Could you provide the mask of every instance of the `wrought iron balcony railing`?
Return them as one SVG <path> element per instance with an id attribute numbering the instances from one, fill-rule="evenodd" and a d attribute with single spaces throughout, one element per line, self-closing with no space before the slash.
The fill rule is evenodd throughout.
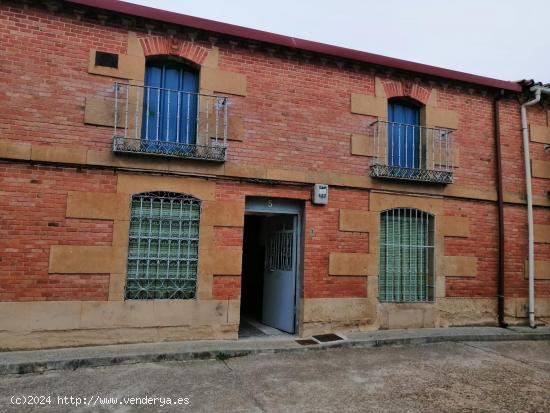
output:
<path id="1" fill-rule="evenodd" d="M 138 153 L 222 162 L 227 159 L 228 101 L 227 97 L 195 93 L 156 87 L 134 85 L 116 82 L 115 90 L 113 151 L 119 153 Z"/>
<path id="2" fill-rule="evenodd" d="M 444 184 L 453 183 L 453 153 L 452 130 L 437 128 L 430 128 L 422 126 L 385 121 L 377 121 L 372 124 L 374 140 L 374 152 L 373 161 L 370 171 L 370 177 L 419 181 Z"/>

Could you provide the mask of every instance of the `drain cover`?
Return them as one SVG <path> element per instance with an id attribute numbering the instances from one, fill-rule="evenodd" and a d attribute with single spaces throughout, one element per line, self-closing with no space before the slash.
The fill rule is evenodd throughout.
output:
<path id="1" fill-rule="evenodd" d="M 318 343 L 318 342 L 312 339 L 300 339 L 295 341 L 297 342 L 297 343 L 304 346 L 311 345 L 317 345 Z"/>
<path id="2" fill-rule="evenodd" d="M 320 342 L 327 342 L 343 340 L 343 338 L 335 334 L 331 333 L 329 334 L 325 334 L 312 336 Z"/>

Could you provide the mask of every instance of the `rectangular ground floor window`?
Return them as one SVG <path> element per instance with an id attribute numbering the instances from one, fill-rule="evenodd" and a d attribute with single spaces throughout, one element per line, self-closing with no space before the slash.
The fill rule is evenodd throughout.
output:
<path id="1" fill-rule="evenodd" d="M 380 228 L 380 250 L 379 301 L 384 302 L 425 302 L 433 300 L 434 291 L 434 220 L 433 215 L 414 208 L 395 208 L 381 213 Z"/>

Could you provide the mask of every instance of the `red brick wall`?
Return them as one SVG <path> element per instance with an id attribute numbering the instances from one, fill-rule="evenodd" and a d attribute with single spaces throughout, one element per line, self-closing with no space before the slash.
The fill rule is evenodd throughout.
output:
<path id="1" fill-rule="evenodd" d="M 445 237 L 445 255 L 474 256 L 478 258 L 477 275 L 474 279 L 466 278 L 446 278 L 446 295 L 462 297 L 495 297 L 497 290 L 498 251 L 497 212 L 496 205 L 487 202 L 451 200 L 447 199 L 445 203 L 445 215 L 469 216 L 470 237 L 466 238 L 452 237 Z M 504 241 L 505 255 L 505 297 L 526 297 L 528 285 L 525 276 L 525 262 L 527 258 L 527 215 L 525 207 L 517 205 L 506 205 L 505 210 L 505 237 Z M 536 260 L 550 261 L 550 244 L 535 243 L 535 254 Z M 550 280 L 535 280 L 535 291 L 537 297 L 550 297 Z M 550 224 L 550 210 L 542 208 L 535 208 L 534 215 L 535 224 Z"/>
<path id="2" fill-rule="evenodd" d="M 111 132 L 107 129 L 84 125 L 83 121 L 85 97 L 89 95 L 111 95 L 113 90 L 113 79 L 87 74 L 90 48 L 118 52 L 126 52 L 127 30 L 109 28 L 90 22 L 78 22 L 75 16 L 56 15 L 47 12 L 45 8 L 31 6 L 27 9 L 1 4 L 0 9 L 0 56 L 1 61 L 0 92 L 0 138 L 39 143 L 46 143 L 69 147 L 79 146 L 108 150 Z"/>
<path id="3" fill-rule="evenodd" d="M 446 199 L 444 208 L 445 215 L 458 216 L 465 216 L 469 218 L 469 224 L 470 236 L 466 238 L 454 237 L 445 237 L 444 254 L 450 256 L 470 256 L 477 257 L 477 274 L 476 278 L 464 277 L 446 277 L 446 296 L 455 297 L 495 297 L 497 293 L 497 270 L 498 254 L 497 209 L 496 205 L 484 202 L 453 200 Z"/>
<path id="4" fill-rule="evenodd" d="M 105 274 L 91 275 L 72 275 L 48 274 L 49 251 L 52 245 L 112 245 L 112 221 L 89 220 L 65 218 L 67 191 L 114 192 L 117 178 L 112 172 L 90 171 L 78 171 L 73 168 L 48 167 L 0 162 L 0 301 L 77 300 L 102 300 L 107 298 L 109 277 Z"/>
<path id="5" fill-rule="evenodd" d="M 524 208 L 517 206 L 509 206 L 505 208 L 505 217 L 506 221 L 505 228 L 505 251 L 506 255 L 505 264 L 506 281 L 505 282 L 505 295 L 512 297 L 527 297 L 528 285 L 525 276 L 525 261 L 527 258 L 527 214 Z M 535 291 L 537 296 L 542 297 L 550 297 L 550 280 L 535 280 Z M 535 243 L 535 260 L 550 260 L 550 244 L 541 244 Z M 535 209 L 534 220 L 535 224 L 550 224 L 550 210 Z"/>
<path id="6" fill-rule="evenodd" d="M 246 74 L 248 97 L 231 97 L 231 113 L 244 117 L 246 134 L 243 142 L 231 142 L 229 160 L 245 165 L 364 175 L 369 167 L 370 158 L 350 155 L 350 134 L 364 133 L 372 118 L 350 113 L 350 93 L 374 94 L 374 74 L 367 68 L 357 68 L 348 63 L 275 51 L 232 44 L 222 37 L 218 41 L 221 69 Z M 110 24 L 102 25 L 86 17 L 79 22 L 74 14 L 50 13 L 42 6 L 16 7 L 15 3 L 1 2 L 0 10 L 0 138 L 60 146 L 111 150 L 111 128 L 83 125 L 85 96 L 111 96 L 114 79 L 87 73 L 90 48 L 123 53 L 127 49 L 127 29 Z M 115 190 L 116 176 L 111 172 L 93 171 L 2 163 L 0 167 L 2 182 L 0 241 L 0 300 L 106 299 L 108 278 L 104 275 L 56 275 L 47 273 L 49 246 L 57 244 L 110 245 L 113 224 L 108 221 L 65 219 L 66 192 L 71 190 L 111 192 Z M 329 207 L 316 207 L 306 202 L 304 269 L 304 297 L 362 297 L 367 295 L 366 277 L 328 277 L 328 251 L 369 252 L 368 234 L 338 232 L 338 209 L 346 208 L 368 209 L 368 192 L 331 188 Z M 488 94 L 435 82 L 440 107 L 457 111 L 461 118 L 454 140 L 460 151 L 460 165 L 455 174 L 455 184 L 493 192 L 496 185 L 491 99 Z M 446 238 L 445 253 L 449 255 L 472 255 L 478 257 L 478 276 L 474 279 L 447 279 L 448 296 L 496 296 L 496 207 L 487 202 L 446 200 L 445 213 L 470 216 L 471 238 Z M 509 98 L 500 104 L 505 192 L 524 193 L 523 163 L 518 102 Z M 506 296 L 525 296 L 527 284 L 523 277 L 523 263 L 527 255 L 525 208 L 511 205 L 506 207 Z M 217 184 L 217 198 L 225 200 L 243 200 L 246 195 L 252 195 L 309 199 L 309 187 L 266 186 L 225 182 Z M 218 298 L 237 298 L 240 293 L 240 278 L 220 275 L 214 278 L 213 295 Z M 217 228 L 214 234 L 216 246 L 238 246 L 242 241 L 242 229 Z M 544 125 L 546 114 L 540 107 L 529 108 L 530 123 Z M 533 179 L 534 194 L 543 197 L 550 188 L 547 180 Z M 550 160 L 540 144 L 531 143 L 533 159 Z M 537 283 L 537 295 L 550 297 L 550 281 L 541 281 Z M 550 223 L 550 211 L 537 208 L 535 219 L 537 223 Z M 550 245 L 536 245 L 537 259 L 550 259 Z M 210 43 L 199 36 L 195 43 L 209 49 Z M 145 30 L 135 29 L 142 39 L 149 36 Z M 177 34 L 182 43 L 190 41 L 185 34 Z M 420 81 L 422 87 L 430 89 L 432 84 Z M 166 34 L 155 29 L 153 36 Z"/>
<path id="7" fill-rule="evenodd" d="M 550 261 L 550 244 L 535 243 L 535 260 Z M 534 223 L 548 225 L 550 224 L 550 208 L 535 208 L 534 213 Z M 539 297 L 550 297 L 550 280 L 535 280 L 535 294 Z M 517 279 L 517 285 L 525 285 L 526 280 Z M 550 184 L 547 184 L 547 190 L 550 190 Z M 510 225 L 514 228 L 514 222 Z M 521 297 L 526 295 L 517 295 Z"/>
<path id="8" fill-rule="evenodd" d="M 368 252 L 368 234 L 339 232 L 339 208 L 347 208 L 351 205 L 360 209 L 368 210 L 368 193 L 364 191 L 335 189 L 330 190 L 330 203 L 329 207 L 314 206 L 309 202 L 310 194 L 310 188 L 290 188 L 282 186 L 269 186 L 245 184 L 219 183 L 216 188 L 216 195 L 218 199 L 244 201 L 245 196 L 262 196 L 267 197 L 300 199 L 305 200 L 304 249 L 304 275 L 303 296 L 307 298 L 334 297 L 361 297 L 366 296 L 366 277 L 336 277 L 328 275 L 328 262 L 329 252 Z M 219 297 L 224 294 L 236 297 L 240 295 L 240 283 L 223 280 L 230 277 L 215 277 L 213 295 Z M 222 238 L 216 238 L 219 245 L 233 245 L 231 238 L 227 244 Z"/>
<path id="9" fill-rule="evenodd" d="M 512 297 L 527 297 L 528 285 L 525 276 L 525 261 L 528 253 L 527 232 L 527 212 L 525 206 L 515 205 L 506 205 L 505 213 L 505 295 Z M 503 170 L 503 181 L 505 193 L 520 193 L 525 200 L 525 170 L 523 158 L 523 144 L 521 130 L 520 105 L 515 101 L 505 100 L 500 103 L 500 119 L 502 146 Z M 528 108 L 528 124 L 547 126 L 546 111 L 537 104 Z M 545 198 L 550 190 L 550 181 L 546 179 L 532 178 L 533 196 Z M 529 142 L 531 159 L 550 161 L 550 155 L 544 151 L 544 144 L 535 142 Z M 534 206 L 534 223 L 550 225 L 550 209 Z M 535 280 L 535 292 L 538 297 L 550 297 L 550 280 Z M 550 260 L 550 244 L 543 244 L 535 243 L 535 260 Z"/>
<path id="10" fill-rule="evenodd" d="M 502 147 L 503 169 L 503 173 L 504 192 L 525 193 L 525 170 L 523 158 L 523 144 L 521 130 L 520 105 L 515 100 L 503 100 L 500 105 L 500 118 Z M 530 125 L 548 126 L 546 110 L 537 105 L 528 108 L 528 121 Z M 544 151 L 544 144 L 535 142 L 529 142 L 531 159 L 550 161 L 550 153 Z M 532 182 L 533 196 L 547 197 L 546 192 L 550 190 L 550 183 L 547 179 L 533 178 Z M 546 224 L 550 223 L 548 220 Z"/>
<path id="11" fill-rule="evenodd" d="M 264 48 L 253 48 L 237 45 L 222 37 L 215 43 L 220 49 L 220 69 L 246 74 L 248 96 L 231 96 L 231 114 L 244 117 L 246 134 L 244 142 L 231 142 L 229 159 L 242 164 L 363 175 L 370 165 L 370 158 L 350 155 L 350 134 L 367 132 L 367 127 L 375 118 L 352 114 L 350 110 L 350 93 L 374 94 L 374 74 L 367 68 L 359 68 L 348 63 L 316 58 L 307 59 L 298 54 L 287 54 L 282 51 L 271 53 Z M 87 73 L 90 48 L 124 53 L 127 46 L 127 29 L 111 24 L 102 25 L 91 20 L 78 21 L 74 15 L 63 13 L 51 14 L 44 8 L 30 7 L 26 10 L 2 4 L 0 8 L 0 49 L 3 75 L 0 80 L 0 97 L 5 103 L 0 109 L 0 137 L 71 147 L 77 146 L 107 150 L 111 148 L 112 129 L 82 124 L 85 96 L 112 96 L 114 79 Z M 494 147 L 492 137 L 491 97 L 461 88 L 436 83 L 439 107 L 457 111 L 460 115 L 459 127 L 454 138 L 460 150 L 461 167 L 456 170 L 455 181 L 457 185 L 472 185 L 479 189 L 495 190 Z M 518 119 L 514 119 L 510 129 L 510 139 L 520 140 Z M 166 36 L 164 32 L 153 31 L 151 35 L 137 28 L 139 38 Z M 199 37 L 195 43 L 208 49 L 212 44 Z M 178 34 L 177 38 L 183 43 L 190 43 L 186 34 Z M 509 103 L 510 112 L 517 111 L 518 103 Z M 430 90 L 432 86 L 427 82 L 419 82 L 420 86 Z"/>

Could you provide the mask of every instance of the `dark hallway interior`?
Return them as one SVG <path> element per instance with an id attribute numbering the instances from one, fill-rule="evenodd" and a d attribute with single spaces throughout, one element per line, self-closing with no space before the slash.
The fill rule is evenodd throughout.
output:
<path id="1" fill-rule="evenodd" d="M 263 279 L 265 248 L 263 233 L 266 217 L 258 215 L 245 215 L 244 231 L 243 252 L 242 286 L 241 307 L 241 313 L 256 320 L 261 320 L 262 314 Z"/>
<path id="2" fill-rule="evenodd" d="M 243 256 L 241 302 L 241 307 L 239 337 L 247 337 L 263 335 L 262 332 L 251 324 L 252 321 L 260 323 L 262 318 L 263 279 L 265 248 L 263 233 L 266 217 L 261 215 L 246 215 L 244 225 Z"/>

